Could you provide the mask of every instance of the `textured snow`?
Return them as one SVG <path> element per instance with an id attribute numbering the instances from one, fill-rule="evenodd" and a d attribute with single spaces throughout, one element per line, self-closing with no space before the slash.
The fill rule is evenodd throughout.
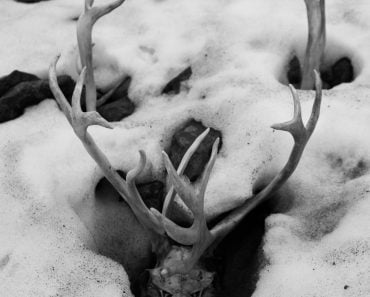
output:
<path id="1" fill-rule="evenodd" d="M 63 117 L 56 108 L 54 102 L 45 102 L 34 108 L 21 118 L 1 125 L 0 134 L 3 140 L 0 145 L 2 154 L 1 160 L 0 185 L 1 216 L 0 233 L 1 242 L 0 249 L 0 288 L 1 296 L 37 297 L 46 296 L 114 296 L 131 296 L 127 276 L 122 266 L 105 257 L 97 255 L 93 237 L 71 206 L 77 199 L 81 200 L 85 197 L 81 190 L 81 184 L 85 182 L 84 169 L 71 166 L 73 159 L 65 159 L 59 152 L 68 151 L 68 136 L 63 138 L 65 142 L 61 143 L 53 135 L 63 135 L 67 127 Z M 81 175 L 81 180 L 76 179 Z M 77 141 L 72 139 L 72 143 Z"/>
<path id="2" fill-rule="evenodd" d="M 287 87 L 279 82 L 284 82 L 284 67 L 294 52 L 303 57 L 307 33 L 304 0 L 176 0 L 127 0 L 121 7 L 98 22 L 94 31 L 94 51 L 97 82 L 100 88 L 108 88 L 122 76 L 129 75 L 133 78 L 129 94 L 137 106 L 133 115 L 114 125 L 114 131 L 92 126 L 89 130 L 116 168 L 124 170 L 132 168 L 137 162 L 139 149 L 145 149 L 151 162 L 142 178 L 164 176 L 160 151 L 168 146 L 175 130 L 192 117 L 222 132 L 223 144 L 206 192 L 206 211 L 210 218 L 238 206 L 251 196 L 256 182 L 274 174 L 284 165 L 293 144 L 289 134 L 272 130 L 269 125 L 291 119 L 292 99 Z M 370 51 L 370 3 L 365 0 L 327 0 L 327 49 L 325 62 L 329 63 L 343 56 L 351 58 L 355 68 L 356 80 L 324 92 L 321 118 L 297 170 L 282 191 L 288 190 L 295 200 L 289 211 L 269 217 L 263 247 L 266 263 L 261 272 L 254 297 L 325 296 L 369 296 L 370 258 L 369 220 L 370 216 L 369 172 L 370 140 L 366 137 L 370 124 L 369 86 L 370 70 L 368 55 Z M 122 290 L 128 291 L 127 276 L 119 265 L 90 251 L 94 249 L 93 236 L 73 210 L 85 199 L 93 199 L 94 188 L 102 174 L 86 153 L 54 102 L 47 101 L 31 109 L 19 119 L 0 125 L 1 198 L 0 271 L 0 291 L 11 296 L 120 296 Z M 57 52 L 63 53 L 58 71 L 76 77 L 79 67 L 73 18 L 79 15 L 83 3 L 73 0 L 54 0 L 27 5 L 8 0 L 2 0 L 0 19 L 1 52 L 0 71 L 4 75 L 15 69 L 29 71 L 45 77 L 49 62 Z M 192 67 L 193 75 L 177 96 L 160 95 L 167 82 L 188 66 Z M 313 91 L 300 91 L 304 118 L 308 118 L 314 95 Z M 110 1 L 96 1 L 97 5 Z"/>

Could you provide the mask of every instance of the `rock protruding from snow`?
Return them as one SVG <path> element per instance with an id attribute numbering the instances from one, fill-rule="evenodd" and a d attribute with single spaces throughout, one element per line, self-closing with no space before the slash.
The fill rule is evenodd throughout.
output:
<path id="1" fill-rule="evenodd" d="M 10 73 L 10 74 L 0 78 L 0 96 L 2 96 L 8 91 L 20 83 L 38 80 L 40 79 L 35 75 L 28 73 L 16 70 L 15 70 Z"/>
<path id="2" fill-rule="evenodd" d="M 202 123 L 194 120 L 191 120 L 175 133 L 172 139 L 171 145 L 168 151 L 169 156 L 176 169 L 180 163 L 182 158 L 187 150 L 198 136 L 207 128 Z M 200 177 L 209 159 L 214 141 L 218 138 L 220 138 L 220 142 L 219 149 L 221 148 L 222 142 L 222 137 L 221 132 L 211 128 L 209 133 L 200 145 L 196 152 L 195 152 L 190 160 L 188 165 L 184 172 L 184 174 L 192 181 L 194 181 Z"/>
<path id="3" fill-rule="evenodd" d="M 177 94 L 179 93 L 181 88 L 181 84 L 185 81 L 186 81 L 191 77 L 192 73 L 191 67 L 188 67 L 180 73 L 169 82 L 167 84 L 162 91 L 162 94 Z"/>
<path id="4" fill-rule="evenodd" d="M 9 75 L 1 79 L 0 84 L 0 88 L 5 92 L 0 98 L 0 123 L 15 119 L 24 113 L 25 108 L 35 105 L 48 98 L 52 98 L 52 93 L 50 89 L 48 80 L 39 80 L 36 76 L 29 74 L 14 71 Z M 70 99 L 73 93 L 75 82 L 67 75 L 58 76 L 58 83 L 65 96 Z"/>

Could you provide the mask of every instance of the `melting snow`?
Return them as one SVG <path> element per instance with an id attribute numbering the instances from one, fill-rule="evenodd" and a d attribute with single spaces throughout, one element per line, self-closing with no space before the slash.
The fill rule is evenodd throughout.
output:
<path id="1" fill-rule="evenodd" d="M 292 146 L 291 137 L 283 132 L 274 132 L 269 126 L 274 123 L 289 120 L 292 114 L 292 99 L 287 87 L 281 84 L 284 68 L 294 51 L 300 58 L 304 51 L 307 30 L 304 1 L 282 0 L 217 0 L 127 0 L 122 6 L 98 22 L 94 32 L 94 51 L 97 81 L 100 88 L 108 88 L 123 75 L 133 76 L 130 96 L 138 107 L 133 115 L 114 125 L 114 131 L 92 126 L 89 130 L 116 168 L 124 170 L 132 168 L 137 162 L 139 149 L 145 150 L 151 163 L 142 179 L 152 176 L 163 177 L 163 166 L 160 153 L 169 143 L 177 127 L 192 118 L 221 131 L 223 136 L 223 148 L 218 156 L 206 195 L 206 212 L 211 217 L 236 207 L 252 195 L 253 186 L 257 180 L 275 173 L 284 165 Z M 286 186 L 296 198 L 289 212 L 269 217 L 263 249 L 267 262 L 261 273 L 254 297 L 289 296 L 369 296 L 370 239 L 369 234 L 370 202 L 369 187 L 370 142 L 367 136 L 370 125 L 369 85 L 370 69 L 367 58 L 370 51 L 370 4 L 367 0 L 349 1 L 327 0 L 327 62 L 347 55 L 354 63 L 356 80 L 324 92 L 321 118 L 297 170 Z M 93 237 L 72 209 L 84 199 L 93 199 L 95 185 L 103 175 L 84 150 L 54 102 L 49 100 L 29 109 L 21 118 L 0 125 L 0 198 L 2 206 L 0 210 L 0 291 L 3 296 L 119 296 L 129 293 L 127 276 L 120 265 L 94 253 Z M 1 74 L 5 75 L 15 69 L 32 72 L 46 78 L 48 65 L 54 55 L 63 52 L 59 72 L 76 77 L 78 69 L 74 18 L 78 16 L 83 4 L 75 0 L 55 0 L 26 5 L 9 0 L 0 2 Z M 167 82 L 189 66 L 193 73 L 186 89 L 176 96 L 160 95 Z M 309 116 L 314 95 L 313 91 L 299 91 L 305 120 Z M 110 1 L 96 1 L 97 5 Z"/>

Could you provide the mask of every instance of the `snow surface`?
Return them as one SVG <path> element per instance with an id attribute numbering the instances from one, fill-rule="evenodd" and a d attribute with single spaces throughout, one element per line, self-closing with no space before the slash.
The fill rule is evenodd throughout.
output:
<path id="1" fill-rule="evenodd" d="M 192 117 L 222 132 L 223 146 L 215 165 L 206 194 L 206 211 L 210 218 L 239 205 L 253 194 L 254 185 L 260 180 L 270 177 L 282 167 L 292 147 L 292 139 L 288 134 L 271 130 L 271 124 L 288 120 L 292 114 L 292 99 L 284 81 L 284 68 L 294 52 L 302 58 L 307 34 L 304 0 L 176 0 L 127 0 L 121 7 L 98 22 L 94 31 L 96 78 L 100 88 L 108 88 L 123 75 L 131 75 L 130 96 L 137 106 L 134 114 L 115 125 L 114 131 L 92 126 L 90 132 L 117 169 L 128 170 L 137 163 L 139 149 L 145 149 L 151 162 L 142 178 L 163 177 L 163 166 L 160 152 L 168 146 L 176 129 Z M 345 55 L 351 58 L 355 68 L 356 80 L 324 92 L 321 118 L 298 168 L 283 190 L 294 196 L 293 206 L 286 213 L 270 216 L 266 221 L 267 231 L 263 246 L 266 259 L 254 297 L 370 296 L 370 258 L 370 195 L 369 170 L 370 142 L 367 137 L 370 124 L 369 86 L 370 82 L 370 3 L 366 0 L 327 0 L 327 40 L 326 64 Z M 1 200 L 0 291 L 5 296 L 108 296 L 121 296 L 123 290 L 129 295 L 127 276 L 120 265 L 93 253 L 94 243 L 90 228 L 82 223 L 74 210 L 85 199 L 93 199 L 95 185 L 103 175 L 87 154 L 53 101 L 46 101 L 28 110 L 20 119 L 0 125 Z M 16 69 L 27 71 L 46 77 L 49 62 L 56 53 L 63 52 L 58 72 L 76 76 L 79 69 L 73 18 L 79 15 L 83 3 L 75 0 L 54 0 L 27 5 L 8 0 L 0 2 L 1 75 Z M 188 66 L 192 67 L 193 75 L 180 94 L 173 96 L 160 94 L 167 82 Z M 314 95 L 312 91 L 299 91 L 305 120 L 309 115 Z M 97 5 L 110 1 L 96 1 Z"/>

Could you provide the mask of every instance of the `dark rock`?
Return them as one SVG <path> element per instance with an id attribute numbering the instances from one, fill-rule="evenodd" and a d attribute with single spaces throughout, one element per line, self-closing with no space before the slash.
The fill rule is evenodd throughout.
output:
<path id="1" fill-rule="evenodd" d="M 201 124 L 203 123 L 192 120 L 185 124 L 184 127 L 177 131 L 173 137 L 170 148 L 166 150 L 176 169 L 180 163 L 182 158 L 186 151 L 194 141 L 206 128 L 206 127 Z M 184 173 L 191 181 L 195 181 L 202 174 L 203 170 L 209 159 L 214 141 L 219 137 L 222 140 L 221 132 L 213 129 L 211 130 L 192 157 Z M 219 148 L 220 148 L 222 142 L 221 140 Z"/>
<path id="2" fill-rule="evenodd" d="M 324 83 L 326 83 L 328 89 L 332 88 L 342 83 L 346 83 L 350 82 L 354 80 L 354 71 L 353 66 L 349 58 L 343 57 L 335 62 L 333 66 L 328 69 L 323 70 L 321 74 L 322 79 Z"/>
<path id="3" fill-rule="evenodd" d="M 191 77 L 192 73 L 192 71 L 191 67 L 189 67 L 187 68 L 174 78 L 166 85 L 162 91 L 162 94 L 176 94 L 180 93 L 180 89 L 181 85 L 182 82 L 187 80 Z"/>
<path id="4" fill-rule="evenodd" d="M 138 184 L 137 185 L 138 190 L 146 206 L 149 208 L 153 207 L 160 211 L 162 210 L 162 208 L 164 200 L 164 193 L 165 187 L 164 185 L 161 181 L 155 180 L 154 181 Z M 118 170 L 118 174 L 124 179 L 126 178 L 126 173 L 122 171 Z M 117 196 L 119 197 L 119 201 L 123 201 L 123 199 L 119 194 L 117 191 Z M 106 180 L 105 177 L 104 180 Z"/>
<path id="5" fill-rule="evenodd" d="M 16 70 L 10 73 L 10 74 L 0 78 L 0 96 L 2 96 L 12 88 L 18 84 L 24 82 L 31 81 L 40 80 L 37 76 L 27 73 Z"/>
<path id="6" fill-rule="evenodd" d="M 3 96 L 0 99 L 0 123 L 8 121 L 14 119 L 23 114 L 24 109 L 30 106 L 35 105 L 48 98 L 53 98 L 53 95 L 50 89 L 48 80 L 33 80 L 19 83 L 11 89 Z M 57 78 L 60 87 L 68 99 L 70 98 L 73 92 L 74 87 L 74 83 L 72 79 L 67 76 L 61 76 Z"/>
<path id="7" fill-rule="evenodd" d="M 23 114 L 24 109 L 30 106 L 35 105 L 48 98 L 54 98 L 49 86 L 48 79 L 42 80 L 34 75 L 18 71 L 14 71 L 0 80 L 0 123 L 14 119 Z M 103 106 L 98 109 L 102 116 L 109 121 L 118 121 L 134 112 L 135 107 L 128 97 L 128 89 L 131 79 L 129 78 L 125 80 L 113 94 L 109 101 L 116 100 Z M 64 95 L 70 104 L 75 85 L 75 81 L 70 77 L 66 75 L 62 75 L 58 77 L 58 84 Z M 84 98 L 84 88 L 81 96 Z M 84 102 L 81 107 L 84 109 Z"/>
<path id="8" fill-rule="evenodd" d="M 75 86 L 75 82 L 70 76 L 66 75 L 62 75 L 58 77 L 58 82 L 59 86 L 69 103 L 71 103 L 71 101 L 73 93 Z M 51 96 L 47 98 L 54 98 L 54 97 L 50 92 Z M 47 92 L 51 91 L 49 90 L 51 89 L 47 89 Z"/>
<path id="9" fill-rule="evenodd" d="M 301 83 L 302 79 L 301 68 L 300 63 L 296 55 L 290 61 L 288 67 L 287 76 L 288 82 L 296 87 L 299 87 Z"/>
<path id="10" fill-rule="evenodd" d="M 108 121 L 119 121 L 124 118 L 130 115 L 134 112 L 135 106 L 129 99 L 130 98 L 126 97 L 99 107 L 98 106 L 97 110 L 101 115 L 104 118 Z"/>
<path id="11" fill-rule="evenodd" d="M 119 121 L 126 117 L 130 115 L 134 112 L 135 106 L 128 96 L 128 90 L 131 82 L 131 78 L 127 77 L 118 87 L 113 93 L 107 101 L 101 106 L 96 109 L 107 121 Z"/>
<path id="12" fill-rule="evenodd" d="M 161 211 L 163 206 L 164 198 L 164 184 L 160 181 L 153 181 L 148 183 L 138 184 L 137 188 L 145 204 L 149 209 L 151 208 L 155 208 L 159 211 Z"/>
<path id="13" fill-rule="evenodd" d="M 342 83 L 346 83 L 354 81 L 354 70 L 350 58 L 344 57 L 336 61 L 331 67 L 327 68 L 320 69 L 321 78 L 323 83 L 323 89 L 330 89 Z M 299 60 L 295 55 L 290 61 L 288 66 L 287 73 L 287 77 L 289 84 L 293 84 L 296 88 L 300 88 L 302 77 L 301 69 Z"/>
<path id="14" fill-rule="evenodd" d="M 323 85 L 323 89 L 328 89 L 332 88 L 332 81 L 333 81 L 332 77 L 332 73 L 331 69 L 324 69 L 326 70 L 321 70 L 320 74 L 322 81 Z"/>
<path id="15" fill-rule="evenodd" d="M 344 57 L 344 58 L 339 59 L 332 67 L 332 79 L 333 77 L 332 87 L 333 87 L 342 83 L 352 82 L 354 78 L 354 71 L 353 66 L 349 58 Z"/>
<path id="16" fill-rule="evenodd" d="M 110 102 L 122 99 L 123 98 L 128 98 L 128 92 L 131 82 L 131 77 L 127 77 L 119 86 L 114 92 L 110 98 L 107 103 Z"/>

